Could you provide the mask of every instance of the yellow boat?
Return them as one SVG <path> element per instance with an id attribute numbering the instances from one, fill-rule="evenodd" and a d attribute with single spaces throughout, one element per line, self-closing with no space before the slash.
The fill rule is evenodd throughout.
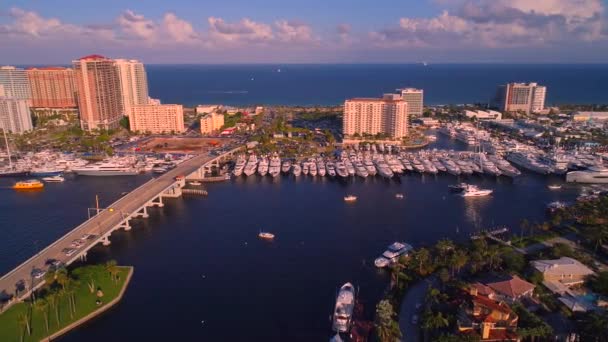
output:
<path id="1" fill-rule="evenodd" d="M 13 187 L 13 189 L 18 190 L 37 190 L 42 189 L 44 188 L 44 184 L 38 180 L 33 180 L 21 181 L 16 183 Z"/>

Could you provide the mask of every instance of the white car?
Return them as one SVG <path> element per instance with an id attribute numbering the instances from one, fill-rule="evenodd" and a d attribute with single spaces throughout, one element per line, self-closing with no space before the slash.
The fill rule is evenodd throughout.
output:
<path id="1" fill-rule="evenodd" d="M 62 250 L 63 252 L 66 256 L 70 256 L 74 254 L 77 250 L 74 248 L 66 248 Z"/>
<path id="2" fill-rule="evenodd" d="M 31 274 L 35 279 L 39 279 L 43 277 L 46 273 L 46 271 L 39 269 L 34 269 Z"/>

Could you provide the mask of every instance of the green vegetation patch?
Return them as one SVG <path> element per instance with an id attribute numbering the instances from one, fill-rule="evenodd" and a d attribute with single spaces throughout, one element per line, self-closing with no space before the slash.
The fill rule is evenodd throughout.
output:
<path id="1" fill-rule="evenodd" d="M 39 341 L 47 337 L 97 310 L 101 309 L 117 297 L 124 286 L 131 267 L 122 267 L 116 266 L 115 262 L 110 262 L 105 265 L 98 265 L 79 267 L 69 274 L 64 268 L 45 278 L 56 280 L 52 285 L 46 285 L 36 293 L 35 299 L 16 304 L 0 315 L 0 341 L 10 342 L 15 341 Z"/>

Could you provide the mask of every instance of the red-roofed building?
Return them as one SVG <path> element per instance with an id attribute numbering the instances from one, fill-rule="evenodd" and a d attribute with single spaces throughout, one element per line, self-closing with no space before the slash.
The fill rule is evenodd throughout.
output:
<path id="1" fill-rule="evenodd" d="M 525 297 L 532 297 L 535 287 L 535 285 L 526 281 L 516 275 L 507 280 L 489 283 L 485 284 L 490 288 L 496 292 L 501 298 L 506 300 L 510 302 L 514 302 L 521 299 Z"/>
<path id="2" fill-rule="evenodd" d="M 519 341 L 520 339 L 516 332 L 518 321 L 518 317 L 505 302 L 492 299 L 478 294 L 479 286 L 471 286 L 467 301 L 461 307 L 458 317 L 458 331 L 463 334 L 477 336 L 482 341 Z M 483 284 L 479 284 L 483 288 Z"/>

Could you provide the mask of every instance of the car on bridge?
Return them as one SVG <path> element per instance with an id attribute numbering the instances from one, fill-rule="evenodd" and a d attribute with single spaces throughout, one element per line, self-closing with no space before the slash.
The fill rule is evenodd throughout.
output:
<path id="1" fill-rule="evenodd" d="M 62 251 L 66 256 L 70 256 L 74 254 L 77 250 L 73 248 L 64 248 Z"/>
<path id="2" fill-rule="evenodd" d="M 46 271 L 39 269 L 34 269 L 31 274 L 35 279 L 39 279 L 43 277 L 46 273 Z"/>

